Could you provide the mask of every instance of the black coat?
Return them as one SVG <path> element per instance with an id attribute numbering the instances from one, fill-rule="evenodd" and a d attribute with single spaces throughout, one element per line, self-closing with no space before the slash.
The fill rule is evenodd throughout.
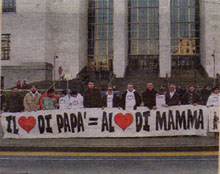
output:
<path id="1" fill-rule="evenodd" d="M 186 92 L 183 96 L 181 100 L 181 104 L 187 105 L 188 104 L 194 104 L 194 103 L 198 104 L 202 104 L 202 100 L 200 96 L 197 92 L 194 92 L 192 93 L 188 91 L 189 92 Z M 190 98 L 192 94 L 192 100 L 191 102 Z"/>
<path id="2" fill-rule="evenodd" d="M 169 106 L 179 105 L 180 103 L 180 97 L 176 91 L 172 97 L 170 97 L 170 95 L 169 91 L 166 95 L 166 104 Z"/>
<path id="3" fill-rule="evenodd" d="M 23 102 L 23 98 L 20 94 L 16 93 L 17 94 L 10 94 L 8 97 L 7 101 L 6 108 L 5 110 L 9 112 L 22 112 L 24 109 Z"/>
<path id="4" fill-rule="evenodd" d="M 144 106 L 149 107 L 147 108 L 152 109 L 154 105 L 155 107 L 156 105 L 156 97 L 157 91 L 153 89 L 152 90 L 151 92 L 149 89 L 146 89 L 145 92 L 142 93 L 142 97 L 144 104 Z"/>
<path id="5" fill-rule="evenodd" d="M 136 104 L 134 107 L 135 110 L 137 107 L 141 105 L 142 100 L 140 95 L 135 91 L 134 93 Z M 120 106 L 124 109 L 125 109 L 126 99 L 127 91 L 125 91 L 122 95 L 121 99 L 121 103 Z"/>
<path id="6" fill-rule="evenodd" d="M 3 107 L 5 103 L 5 98 L 4 94 L 1 93 L 0 96 L 0 107 L 2 111 L 3 109 Z"/>
<path id="7" fill-rule="evenodd" d="M 101 97 L 101 93 L 98 89 L 94 88 L 92 89 L 87 89 L 84 93 L 84 102 L 83 100 L 84 107 L 89 108 L 96 108 L 101 107 L 102 103 Z"/>
<path id="8" fill-rule="evenodd" d="M 210 90 L 202 89 L 200 92 L 202 100 L 202 104 L 205 105 L 207 104 L 208 98 L 211 94 L 211 91 Z"/>
<path id="9" fill-rule="evenodd" d="M 116 108 L 120 106 L 120 97 L 115 94 L 113 94 L 113 108 Z M 107 107 L 107 95 L 105 94 L 102 98 L 102 105 L 103 107 Z"/>

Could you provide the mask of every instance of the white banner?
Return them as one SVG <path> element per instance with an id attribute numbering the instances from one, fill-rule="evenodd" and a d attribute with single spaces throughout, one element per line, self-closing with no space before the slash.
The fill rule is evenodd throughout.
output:
<path id="1" fill-rule="evenodd" d="M 161 108 L 157 110 L 150 110 L 144 107 L 141 107 L 136 110 L 103 109 L 95 108 L 96 109 L 64 110 L 40 111 L 34 112 L 12 113 L 4 113 L 1 118 L 2 125 L 4 134 L 4 138 L 56 138 L 79 137 L 141 137 L 164 136 L 193 135 L 206 136 L 208 129 L 208 114 L 206 106 L 194 106 L 186 105 L 184 106 L 177 106 L 165 108 Z"/>
<path id="2" fill-rule="evenodd" d="M 210 107 L 209 112 L 209 132 L 219 132 L 219 107 Z"/>

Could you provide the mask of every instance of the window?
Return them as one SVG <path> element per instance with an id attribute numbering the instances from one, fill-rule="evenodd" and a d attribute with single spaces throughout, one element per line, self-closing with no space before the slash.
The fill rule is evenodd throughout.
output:
<path id="1" fill-rule="evenodd" d="M 139 69 L 147 69 L 158 68 L 159 46 L 159 0 L 129 0 L 129 15 L 128 19 L 129 39 L 129 63 L 133 68 L 134 69 L 138 68 Z"/>
<path id="2" fill-rule="evenodd" d="M 112 68 L 113 50 L 113 0 L 89 0 L 88 19 L 88 68 L 91 70 L 111 70 Z"/>
<path id="3" fill-rule="evenodd" d="M 172 63 L 174 68 L 176 65 L 180 65 L 183 67 L 182 65 L 187 65 L 187 67 L 192 67 L 198 63 L 199 56 L 200 52 L 200 48 L 199 23 L 199 0 L 171 0 L 171 43 Z"/>
<path id="4" fill-rule="evenodd" d="M 16 12 L 16 1 L 14 0 L 3 0 L 2 3 L 2 11 L 5 12 Z"/>
<path id="5" fill-rule="evenodd" d="M 9 60 L 10 58 L 10 39 L 11 35 L 9 34 L 2 34 L 2 53 L 1 57 L 2 55 L 1 59 L 4 60 Z"/>

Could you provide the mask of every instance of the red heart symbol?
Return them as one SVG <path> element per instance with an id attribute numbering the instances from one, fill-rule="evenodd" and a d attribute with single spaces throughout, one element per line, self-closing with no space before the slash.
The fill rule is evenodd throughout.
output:
<path id="1" fill-rule="evenodd" d="M 133 115 L 129 113 L 126 113 L 125 115 L 121 113 L 119 113 L 115 115 L 114 120 L 117 125 L 121 128 L 122 128 L 123 131 L 125 131 L 125 129 L 131 125 L 133 121 Z"/>
<path id="2" fill-rule="evenodd" d="M 27 118 L 23 116 L 21 116 L 18 121 L 19 125 L 25 130 L 29 133 L 35 126 L 36 122 L 35 118 L 32 116 L 30 116 Z"/>

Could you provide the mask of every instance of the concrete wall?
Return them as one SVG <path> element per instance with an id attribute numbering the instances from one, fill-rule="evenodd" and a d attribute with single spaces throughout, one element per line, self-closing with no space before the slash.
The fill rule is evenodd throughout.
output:
<path id="1" fill-rule="evenodd" d="M 159 64 L 160 74 L 159 72 L 160 77 L 166 77 L 167 74 L 169 78 L 171 75 L 171 47 L 170 24 L 170 0 L 159 0 L 159 54 Z"/>
<path id="2" fill-rule="evenodd" d="M 8 12 L 2 14 L 2 33 L 11 33 L 11 44 L 10 60 L 6 60 L 2 61 L 2 66 L 9 65 L 21 65 L 25 62 L 45 62 L 45 35 L 46 5 L 46 1 L 26 0 L 18 0 L 16 7 L 16 12 Z"/>
<path id="3" fill-rule="evenodd" d="M 128 0 L 115 0 L 114 3 L 114 19 L 113 17 L 114 24 L 113 43 L 114 56 L 113 59 L 113 73 L 117 76 L 115 77 L 120 78 L 124 77 L 126 68 L 128 63 Z"/>
<path id="4" fill-rule="evenodd" d="M 3 13 L 2 24 L 3 26 L 2 33 L 11 33 L 11 47 L 10 60 L 6 60 L 2 61 L 2 66 L 4 66 L 2 73 L 5 77 L 6 87 L 11 87 L 10 85 L 15 83 L 19 79 L 32 79 L 27 83 L 48 79 L 46 78 L 52 79 L 51 72 L 37 77 L 36 73 L 33 69 L 36 63 L 37 64 L 35 69 L 39 69 L 38 64 L 42 65 L 40 69 L 47 72 L 47 68 L 42 64 L 49 63 L 54 65 L 54 57 L 58 56 L 55 65 L 55 76 L 57 80 L 59 78 L 58 71 L 59 66 L 62 66 L 63 70 L 63 74 L 70 74 L 72 78 L 75 78 L 77 74 L 82 68 L 86 66 L 87 56 L 87 46 L 88 4 L 88 0 L 18 0 L 16 6 L 16 12 Z M 26 64 L 27 62 L 31 63 L 30 71 L 23 71 L 27 73 L 24 73 L 20 71 L 23 65 L 27 68 Z M 8 82 L 9 74 L 13 76 L 13 82 Z M 25 74 L 28 73 L 27 78 L 22 74 Z M 6 70 L 8 65 L 10 72 Z M 10 67 L 15 65 L 15 69 Z"/>
<path id="5" fill-rule="evenodd" d="M 2 66 L 2 71 L 1 75 L 4 76 L 4 88 L 6 89 L 15 86 L 16 82 L 19 80 L 22 82 L 24 79 L 28 83 L 36 81 L 47 80 L 53 80 L 51 79 L 52 75 L 52 67 L 50 64 L 44 63 L 35 63 L 33 66 L 33 63 L 25 63 L 25 64 L 18 66 Z"/>
<path id="6" fill-rule="evenodd" d="M 87 16 L 88 12 L 87 11 L 88 7 L 87 0 L 72 0 L 64 1 L 50 0 L 48 6 L 47 21 L 46 25 L 47 27 L 47 32 L 49 33 L 49 37 L 47 37 L 47 53 L 48 55 L 46 59 L 48 63 L 49 62 L 53 63 L 54 56 L 58 56 L 58 59 L 56 59 L 56 65 L 55 70 L 56 74 L 55 76 L 58 80 L 58 69 L 60 65 L 64 69 L 63 74 L 70 74 L 72 78 L 75 78 L 78 72 L 86 65 L 87 55 L 87 22 Z"/>
<path id="7" fill-rule="evenodd" d="M 219 50 L 220 44 L 220 11 L 219 13 L 220 7 L 220 0 L 213 0 L 211 1 L 201 1 L 200 4 L 200 41 L 201 63 L 210 77 L 214 77 L 214 74 L 218 73 L 220 73 L 220 48 Z M 215 52 L 215 73 L 214 72 L 214 60 L 212 56 L 213 52 Z"/>

